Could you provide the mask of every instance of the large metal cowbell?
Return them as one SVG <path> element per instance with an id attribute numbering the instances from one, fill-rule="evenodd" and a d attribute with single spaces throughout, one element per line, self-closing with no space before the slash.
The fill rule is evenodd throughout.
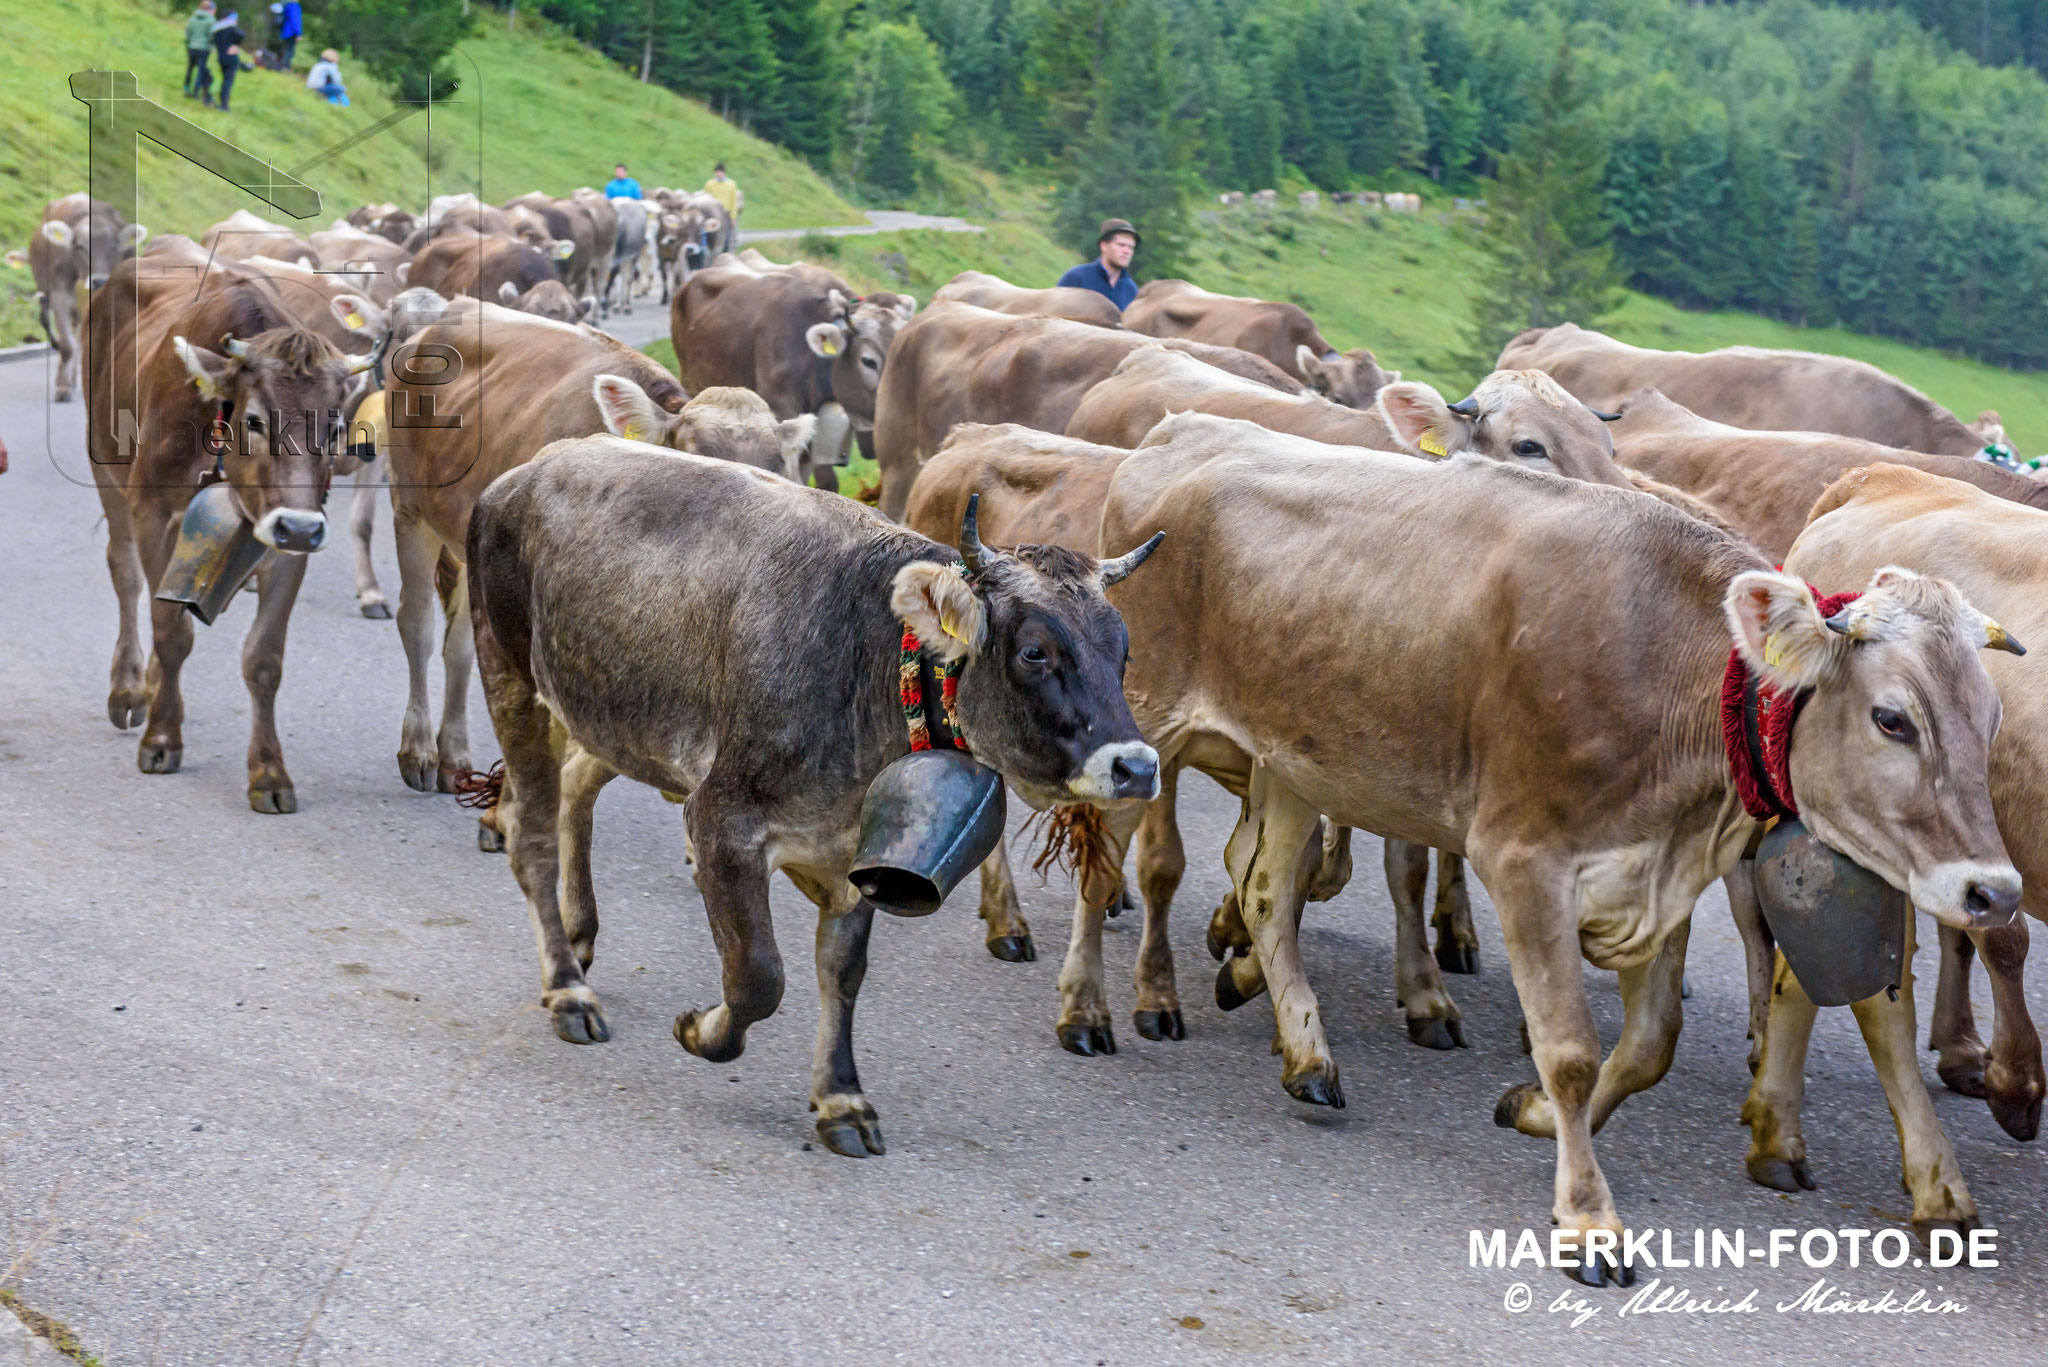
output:
<path id="1" fill-rule="evenodd" d="M 1796 819 L 1783 819 L 1762 837 L 1754 863 L 1754 885 L 1760 906 L 1779 948 L 1809 998 L 1819 1006 L 1841 1006 L 1865 999 L 1900 983 L 1912 908 L 1905 894 L 1821 841 Z"/>

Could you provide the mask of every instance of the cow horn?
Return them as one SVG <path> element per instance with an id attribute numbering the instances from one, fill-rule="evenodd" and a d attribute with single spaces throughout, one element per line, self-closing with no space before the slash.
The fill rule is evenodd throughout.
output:
<path id="1" fill-rule="evenodd" d="M 2026 655 L 2026 649 L 2020 642 L 1996 622 L 1985 618 L 1985 648 L 2004 650 L 2014 655 Z"/>
<path id="2" fill-rule="evenodd" d="M 1623 415 L 1617 412 L 1608 412 L 1589 406 L 1589 411 L 1597 418 L 1604 422 L 1611 422 L 1618 421 Z"/>
<path id="3" fill-rule="evenodd" d="M 977 518 L 979 494 L 970 496 L 962 521 L 959 544 L 963 561 L 970 576 L 978 576 L 985 568 L 986 549 L 978 536 Z"/>
<path id="4" fill-rule="evenodd" d="M 1102 562 L 1099 567 L 1100 584 L 1105 588 L 1120 582 L 1136 570 L 1153 554 L 1164 539 L 1164 531 L 1159 531 L 1137 548 L 1116 559 Z"/>
<path id="5" fill-rule="evenodd" d="M 237 359 L 245 359 L 248 354 L 248 342 L 236 338 L 231 334 L 224 334 L 222 340 L 222 348 L 228 355 Z"/>
<path id="6" fill-rule="evenodd" d="M 1824 624 L 1834 632 L 1857 639 L 1859 635 L 1858 623 L 1852 621 L 1851 614 L 1853 605 L 1844 607 L 1831 616 L 1824 619 Z"/>
<path id="7" fill-rule="evenodd" d="M 1479 408 L 1475 396 L 1468 396 L 1458 402 L 1448 405 L 1448 411 L 1466 417 L 1476 417 L 1479 413 Z"/>

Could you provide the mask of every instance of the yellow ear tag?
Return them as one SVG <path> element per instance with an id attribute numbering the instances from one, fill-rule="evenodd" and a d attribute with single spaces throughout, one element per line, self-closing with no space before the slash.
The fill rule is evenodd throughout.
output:
<path id="1" fill-rule="evenodd" d="M 638 423 L 628 423 L 624 428 L 621 434 L 624 439 L 635 441 L 643 441 L 642 429 Z"/>
<path id="2" fill-rule="evenodd" d="M 838 355 L 841 348 L 836 338 L 829 336 L 824 341 L 822 349 L 824 354 L 829 357 Z"/>
<path id="3" fill-rule="evenodd" d="M 1418 445 L 1425 453 L 1440 458 L 1446 458 L 1449 453 L 1447 448 L 1435 435 L 1433 431 L 1425 434 L 1418 440 Z"/>
<path id="4" fill-rule="evenodd" d="M 359 312 L 351 311 L 345 319 L 346 326 L 353 330 L 361 328 L 365 321 L 364 316 Z"/>
<path id="5" fill-rule="evenodd" d="M 1784 653 L 1778 642 L 1778 633 L 1772 633 L 1766 636 L 1764 644 L 1764 657 L 1767 665 L 1774 668 L 1782 665 L 1784 658 Z"/>

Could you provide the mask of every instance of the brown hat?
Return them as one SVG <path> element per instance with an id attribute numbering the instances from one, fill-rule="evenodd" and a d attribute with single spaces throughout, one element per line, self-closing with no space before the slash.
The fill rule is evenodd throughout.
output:
<path id="1" fill-rule="evenodd" d="M 1109 218 L 1102 222 L 1098 235 L 1098 244 L 1116 234 L 1123 233 L 1132 236 L 1135 243 L 1142 244 L 1142 237 L 1129 221 L 1121 218 Z"/>

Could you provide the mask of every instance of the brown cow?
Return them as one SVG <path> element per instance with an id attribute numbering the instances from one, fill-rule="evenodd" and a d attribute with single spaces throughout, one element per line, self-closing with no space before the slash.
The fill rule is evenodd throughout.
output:
<path id="1" fill-rule="evenodd" d="M 344 273 L 339 277 L 351 288 L 379 304 L 386 304 L 408 285 L 412 253 L 384 237 L 339 221 L 329 229 L 314 233 L 309 239 L 320 258 L 319 265 L 323 271 Z"/>
<path id="2" fill-rule="evenodd" d="M 836 467 L 853 435 L 873 431 L 877 388 L 897 333 L 916 311 L 917 301 L 909 295 L 879 293 L 863 299 L 842 278 L 808 263 L 778 264 L 751 249 L 717 258 L 710 267 L 694 273 L 671 303 L 671 337 L 684 383 L 693 389 L 717 385 L 751 388 L 765 399 L 780 417 L 815 414 L 820 425 L 801 480 L 836 490 Z"/>
<path id="3" fill-rule="evenodd" d="M 588 316 L 597 305 L 593 297 L 576 297 L 557 274 L 556 265 L 532 245 L 501 233 L 482 236 L 453 232 L 435 238 L 417 256 L 408 275 L 408 286 L 427 289 L 445 297 L 467 295 L 553 320 L 574 323 Z"/>
<path id="4" fill-rule="evenodd" d="M 1216 345 L 1237 347 L 1265 357 L 1293 378 L 1347 407 L 1367 408 L 1381 387 L 1399 378 L 1399 373 L 1382 370 L 1371 351 L 1361 348 L 1340 354 L 1322 335 L 1308 313 L 1292 303 L 1210 293 L 1182 279 L 1148 281 L 1121 317 L 1126 329 L 1160 338 L 1182 338 Z"/>
<path id="5" fill-rule="evenodd" d="M 289 227 L 268 221 L 246 210 L 237 210 L 228 217 L 205 230 L 199 242 L 218 259 L 237 261 L 259 256 L 316 267 L 322 264 L 319 253 L 310 242 Z"/>
<path id="6" fill-rule="evenodd" d="M 53 387 L 54 402 L 70 402 L 77 381 L 78 359 L 79 290 L 96 290 L 120 261 L 129 257 L 149 233 L 145 227 L 127 224 L 117 209 L 79 192 L 50 202 L 26 249 L 9 251 L 4 259 L 9 266 L 31 272 L 46 338 L 58 358 Z"/>
<path id="7" fill-rule="evenodd" d="M 1093 290 L 1074 287 L 1024 288 L 985 272 L 971 270 L 958 273 L 935 293 L 932 301 L 953 300 L 1016 316 L 1054 317 L 1111 328 L 1122 328 L 1122 312 L 1104 296 Z"/>
<path id="8" fill-rule="evenodd" d="M 1919 391 L 1863 361 L 1815 353 L 1736 346 L 1704 353 L 1646 350 L 1568 323 L 1525 331 L 1506 344 L 1499 361 L 1500 367 L 1544 369 L 1586 403 L 1612 409 L 1630 392 L 1649 386 L 1703 418 L 1755 431 L 1824 431 L 1929 453 L 1969 456 L 2005 438 L 1995 414 L 1987 412 L 1968 425 Z"/>
<path id="9" fill-rule="evenodd" d="M 398 621 L 410 668 L 410 692 L 397 762 L 406 784 L 420 791 L 449 791 L 470 766 L 466 713 L 472 646 L 463 581 L 443 605 L 449 614 L 443 657 L 448 682 L 439 736 L 432 730 L 427 691 L 439 556 L 462 562 L 471 508 L 486 485 L 554 440 L 603 432 L 789 474 L 815 422 L 806 414 L 778 423 L 761 400 L 746 390 L 706 389 L 693 398 L 655 360 L 604 333 L 486 305 L 415 330 L 388 353 L 383 440 L 388 443 L 401 588 Z M 428 426 L 406 420 L 427 413 L 459 423 Z"/>
<path id="10" fill-rule="evenodd" d="M 391 202 L 377 204 L 366 204 L 348 214 L 344 222 L 368 234 L 379 236 L 396 245 L 402 245 L 418 226 L 418 221 L 412 213 Z"/>
<path id="11" fill-rule="evenodd" d="M 504 208 L 510 215 L 523 208 L 540 215 L 532 232 L 546 232 L 555 244 L 568 243 L 567 251 L 557 244 L 560 277 L 575 296 L 597 298 L 602 288 L 602 273 L 611 260 L 612 236 L 606 235 L 600 247 L 596 210 L 573 197 L 557 199 L 535 191 L 507 201 Z"/>
<path id="12" fill-rule="evenodd" d="M 1628 394 L 1620 402 L 1622 418 L 1611 427 L 1618 460 L 1706 502 L 1775 561 L 1781 561 L 1804 526 L 1813 501 L 1849 468 L 1880 463 L 1907 465 L 1973 484 L 1993 494 L 2048 510 L 2048 486 L 1993 463 L 1964 456 L 1927 454 L 1820 431 L 1757 431 L 1705 419 L 1651 387 Z"/>
<path id="13" fill-rule="evenodd" d="M 1787 570 L 1827 587 L 1859 583 L 1886 565 L 1899 565 L 1949 581 L 2021 640 L 2048 641 L 2048 605 L 2038 567 L 2048 563 L 2048 513 L 1921 470 L 1885 463 L 1850 472 L 1824 492 L 1787 559 Z M 2019 1139 L 2037 1134 L 2044 1089 L 2039 1040 L 2027 1012 L 2021 976 L 2029 936 L 2024 919 L 2004 929 L 1966 932 L 1944 923 L 1941 992 L 1950 1002 L 1937 1010 L 1930 1047 L 1941 1049 L 1944 1081 L 1960 1070 L 1973 1071 L 2000 1124 Z M 1882 992 L 1852 1008 L 1891 1105 L 1901 1145 L 1904 1182 L 1913 1195 L 1915 1229 L 1973 1227 L 1978 1212 L 1918 1072 L 1910 940 L 1896 1000 Z M 1989 756 L 1990 795 L 2007 848 L 2025 880 L 2021 907 L 2036 919 L 2048 919 L 2048 837 L 2039 818 L 2048 790 L 2048 704 L 2032 661 L 1992 655 L 1985 659 L 2006 713 Z M 1769 1015 L 1753 1084 L 1741 1116 L 1753 1132 L 1747 1167 L 1755 1181 L 1789 1191 L 1812 1187 L 1800 1118 L 1804 1061 L 1817 1010 L 1779 955 L 1763 987 Z M 1995 1029 L 1988 1061 L 1970 1016 L 1966 975 L 1972 940 L 1992 970 Z M 1908 699 L 1908 720 L 1932 745 L 1938 723 L 1918 699 Z M 1761 947 L 1767 967 L 1773 959 L 1767 937 Z M 1960 964 L 1966 980 L 1956 983 L 1952 970 Z"/>
<path id="14" fill-rule="evenodd" d="M 1109 545 L 1138 525 L 1165 530 L 1160 567 L 1111 594 L 1130 631 L 1126 696 L 1161 760 L 1195 764 L 1246 799 L 1225 856 L 1274 1001 L 1285 1088 L 1300 1101 L 1341 1105 L 1342 1093 L 1295 937 L 1305 858 L 1324 814 L 1345 824 L 1465 854 L 1496 901 L 1542 1084 L 1512 1087 L 1496 1107 L 1496 1123 L 1557 1140 L 1553 1218 L 1582 1239 L 1584 1281 L 1633 1280 L 1618 1258 L 1621 1222 L 1592 1150 L 1592 1133 L 1624 1098 L 1661 1078 L 1675 1050 L 1684 951 L 1693 904 L 1706 886 L 1732 868 L 1756 828 L 1736 796 L 1721 738 L 1720 701 L 1731 642 L 1749 669 L 1785 692 L 1811 689 L 1789 760 L 1803 815 L 1816 833 L 1951 923 L 1986 926 L 2011 919 L 2021 883 L 2000 842 L 1984 776 L 1999 700 L 1977 654 L 1988 624 L 1951 586 L 1901 570 L 1879 573 L 1852 614 L 1830 623 L 1798 577 L 1776 572 L 1747 544 L 1651 498 L 1468 456 L 1439 463 L 1319 445 L 1238 422 L 1187 413 L 1168 419 L 1114 476 L 1100 534 Z M 1581 957 L 1619 973 L 1626 1023 L 1606 1065 L 1582 984 Z M 1872 713 L 1905 694 L 1926 717 L 1926 743 L 1912 749 L 1875 740 Z M 1169 878 L 1179 852 L 1139 851 L 1141 891 Z M 1137 822 L 1114 811 L 1105 817 L 1115 862 Z M 1100 913 L 1077 901 L 1077 938 Z"/>
<path id="15" fill-rule="evenodd" d="M 1299 393 L 1301 386 L 1269 361 L 1245 351 L 1178 339 L 1160 343 L 1141 335 L 1050 318 L 1021 318 L 958 302 L 932 306 L 902 330 L 876 400 L 875 455 L 882 472 L 881 511 L 900 519 L 920 464 L 939 449 L 954 424 L 1015 422 L 1047 432 L 1063 431 L 1089 388 L 1110 375 L 1131 351 L 1164 345 L 1286 393 Z"/>
<path id="16" fill-rule="evenodd" d="M 303 323 L 326 308 L 325 295 L 309 296 L 232 262 L 214 260 L 187 239 L 173 237 L 147 256 L 120 264 L 88 315 L 88 452 L 109 526 L 108 563 L 121 614 L 107 710 L 122 730 L 148 715 L 137 763 L 145 773 L 175 773 L 181 763 L 183 707 L 179 673 L 193 643 L 192 619 L 178 603 L 150 602 L 154 643 L 146 683 L 136 617 L 137 598 L 160 585 L 187 505 L 210 469 L 222 474 L 258 539 L 274 551 L 258 572 L 259 603 L 243 653 L 243 672 L 252 700 L 248 798 L 256 812 L 293 813 L 297 803 L 276 730 L 274 703 L 281 676 L 288 618 L 311 553 L 326 539 L 322 505 L 339 445 L 343 404 L 369 357 L 346 357 Z"/>

